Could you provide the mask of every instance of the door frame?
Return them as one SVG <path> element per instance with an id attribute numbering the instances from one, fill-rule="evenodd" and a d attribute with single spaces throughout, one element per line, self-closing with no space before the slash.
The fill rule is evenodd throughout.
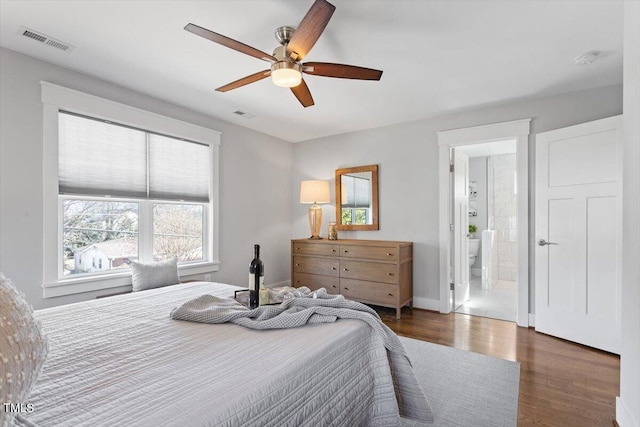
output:
<path id="1" fill-rule="evenodd" d="M 529 139 L 531 118 L 517 120 L 438 132 L 439 160 L 439 223 L 440 253 L 440 312 L 446 314 L 451 312 L 450 289 L 451 278 L 453 273 L 451 269 L 451 239 L 452 233 L 450 227 L 452 223 L 450 175 L 450 152 L 453 147 L 506 140 L 516 140 L 516 169 L 518 202 L 517 203 L 518 289 L 517 326 L 529 327 L 529 165 Z"/>

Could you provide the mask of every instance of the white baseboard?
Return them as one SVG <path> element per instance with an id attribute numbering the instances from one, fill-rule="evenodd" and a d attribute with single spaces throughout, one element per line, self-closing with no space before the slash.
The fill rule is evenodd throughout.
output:
<path id="1" fill-rule="evenodd" d="M 440 311 L 440 302 L 438 299 L 434 299 L 421 297 L 417 297 L 413 296 L 413 306 L 418 308 L 435 311 Z"/>
<path id="2" fill-rule="evenodd" d="M 528 314 L 528 319 L 529 327 L 534 327 L 535 325 L 535 314 L 531 313 Z"/>
<path id="3" fill-rule="evenodd" d="M 624 403 L 621 397 L 616 397 L 616 421 L 620 427 L 640 427 L 640 425 L 633 418 L 629 410 Z"/>
<path id="4" fill-rule="evenodd" d="M 265 286 L 269 288 L 280 287 L 291 286 L 291 282 L 292 281 L 288 280 L 286 281 L 267 285 Z"/>

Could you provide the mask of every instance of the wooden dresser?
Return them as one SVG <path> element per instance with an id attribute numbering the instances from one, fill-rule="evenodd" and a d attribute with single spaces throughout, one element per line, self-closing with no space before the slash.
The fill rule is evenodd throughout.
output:
<path id="1" fill-rule="evenodd" d="M 324 287 L 329 293 L 342 294 L 347 298 L 369 304 L 396 308 L 396 318 L 400 320 L 401 308 L 406 305 L 412 306 L 413 286 L 413 265 L 412 258 L 413 246 L 412 242 L 361 240 L 321 240 L 295 239 L 291 243 L 292 286 L 297 287 L 305 286 L 313 290 Z"/>

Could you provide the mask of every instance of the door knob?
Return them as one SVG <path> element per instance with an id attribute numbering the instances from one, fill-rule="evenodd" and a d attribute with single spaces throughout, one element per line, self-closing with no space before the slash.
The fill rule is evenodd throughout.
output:
<path id="1" fill-rule="evenodd" d="M 538 243 L 536 243 L 540 246 L 555 245 L 559 245 L 558 243 L 550 242 L 548 242 L 544 239 L 539 239 Z"/>

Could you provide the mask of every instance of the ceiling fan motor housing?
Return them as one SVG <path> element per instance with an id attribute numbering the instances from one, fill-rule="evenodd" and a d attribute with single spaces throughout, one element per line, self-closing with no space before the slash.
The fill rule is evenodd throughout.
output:
<path id="1" fill-rule="evenodd" d="M 284 46 L 279 46 L 274 49 L 272 56 L 276 58 L 278 62 L 286 61 L 291 62 L 296 62 L 289 58 L 286 52 L 286 45 L 282 45 Z"/>

